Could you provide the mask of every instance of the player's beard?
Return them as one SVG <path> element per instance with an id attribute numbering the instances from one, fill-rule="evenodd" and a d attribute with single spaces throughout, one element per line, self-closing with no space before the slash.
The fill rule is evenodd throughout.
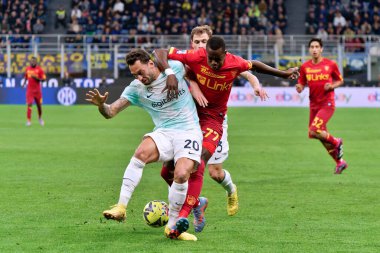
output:
<path id="1" fill-rule="evenodd" d="M 155 80 L 154 75 L 153 73 L 149 73 L 147 77 L 145 78 L 146 77 L 142 78 L 146 80 L 144 83 L 143 81 L 144 85 L 149 85 Z"/>

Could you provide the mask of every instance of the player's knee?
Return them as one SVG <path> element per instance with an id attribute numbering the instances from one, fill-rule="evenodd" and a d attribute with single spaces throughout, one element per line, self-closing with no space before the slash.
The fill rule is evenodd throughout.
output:
<path id="1" fill-rule="evenodd" d="M 190 175 L 191 172 L 194 167 L 194 163 L 192 160 L 188 159 L 181 159 L 177 161 L 174 172 L 174 181 L 176 182 L 183 183 L 187 181 L 189 179 Z"/>
<path id="2" fill-rule="evenodd" d="M 222 166 L 214 165 L 209 165 L 209 173 L 210 177 L 219 182 L 219 181 L 223 180 L 224 175 L 223 171 Z"/>
<path id="3" fill-rule="evenodd" d="M 319 134 L 315 131 L 311 129 L 309 129 L 309 138 L 318 138 L 319 136 Z"/>
<path id="4" fill-rule="evenodd" d="M 134 157 L 135 157 L 145 163 L 147 163 L 149 160 L 150 156 L 147 151 L 146 149 L 142 148 L 139 147 L 135 152 Z"/>
<path id="5" fill-rule="evenodd" d="M 182 168 L 176 168 L 175 172 L 174 173 L 174 181 L 178 183 L 185 183 L 189 178 L 190 174 L 186 169 Z"/>

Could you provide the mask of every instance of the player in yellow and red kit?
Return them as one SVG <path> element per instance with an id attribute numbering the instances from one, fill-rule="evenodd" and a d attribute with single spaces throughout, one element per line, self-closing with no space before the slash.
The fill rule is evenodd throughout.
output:
<path id="1" fill-rule="evenodd" d="M 44 122 L 42 118 L 42 93 L 41 82 L 46 81 L 46 76 L 43 70 L 40 66 L 37 66 L 37 61 L 36 57 L 32 57 L 30 62 L 30 66 L 27 67 L 25 72 L 24 81 L 21 86 L 25 88 L 26 79 L 28 83 L 26 91 L 27 115 L 27 121 L 26 125 L 29 126 L 31 125 L 31 121 L 32 107 L 33 102 L 35 102 L 38 110 L 38 116 L 40 125 L 43 126 Z"/>
<path id="2" fill-rule="evenodd" d="M 310 95 L 309 94 L 310 104 L 309 133 L 309 138 L 319 139 L 336 163 L 335 174 L 341 174 L 343 170 L 347 168 L 348 164 L 342 159 L 343 155 L 343 143 L 342 139 L 333 137 L 327 130 L 327 123 L 332 116 L 335 110 L 335 95 L 334 90 L 343 84 L 343 79 L 339 71 L 337 64 L 333 61 L 322 57 L 323 47 L 322 39 L 314 38 L 309 41 L 309 52 L 312 57 L 312 59 L 304 63 L 300 69 L 300 76 L 296 85 L 296 89 L 298 93 L 301 93 L 306 85 L 309 85 Z"/>
<path id="3" fill-rule="evenodd" d="M 298 69 L 294 68 L 286 71 L 281 71 L 257 61 L 253 61 L 245 60 L 238 56 L 228 53 L 225 48 L 225 43 L 223 39 L 215 36 L 209 39 L 206 45 L 206 49 L 202 48 L 195 50 L 187 50 L 181 51 L 172 47 L 169 51 L 161 49 L 155 51 L 159 64 L 162 64 L 164 69 L 168 68 L 167 59 L 178 60 L 187 65 L 194 74 L 200 89 L 209 103 L 205 108 L 198 106 L 197 110 L 203 135 L 202 156 L 203 165 L 207 163 L 218 145 L 223 133 L 223 122 L 227 109 L 227 104 L 234 79 L 241 73 L 251 69 L 262 73 L 274 75 L 285 78 L 294 78 L 298 77 Z M 172 238 L 177 236 L 180 232 L 182 224 L 188 223 L 187 219 L 190 209 L 186 210 L 182 209 L 178 220 L 176 226 L 167 228 L 165 232 L 167 236 Z M 192 195 L 196 199 L 199 195 L 201 189 L 202 183 L 196 184 L 192 187 L 189 182 L 188 195 Z M 169 94 L 175 94 L 176 90 L 175 85 L 171 84 L 168 79 L 167 84 Z M 203 181 L 203 172 L 199 179 Z"/>

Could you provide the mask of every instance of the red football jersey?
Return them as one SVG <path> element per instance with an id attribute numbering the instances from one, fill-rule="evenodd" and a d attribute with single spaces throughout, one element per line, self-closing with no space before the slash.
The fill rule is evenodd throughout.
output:
<path id="1" fill-rule="evenodd" d="M 325 91 L 324 87 L 326 83 L 331 83 L 334 81 L 343 80 L 337 65 L 335 62 L 324 57 L 321 62 L 317 64 L 315 64 L 310 60 L 301 65 L 300 72 L 300 76 L 297 83 L 309 86 L 310 94 L 309 93 L 310 105 L 311 107 L 315 106 L 326 105 L 331 102 L 331 105 L 335 105 L 335 95 L 334 91 Z"/>
<path id="2" fill-rule="evenodd" d="M 46 79 L 46 76 L 42 68 L 39 66 L 33 67 L 29 66 L 26 68 L 25 77 L 28 81 L 28 84 L 27 89 L 32 90 L 41 90 L 40 81 L 38 81 L 34 78 L 31 76 L 33 75 L 37 76 L 40 79 Z"/>
<path id="3" fill-rule="evenodd" d="M 227 53 L 222 67 L 217 71 L 215 71 L 207 65 L 207 54 L 205 49 L 201 48 L 197 50 L 187 50 L 181 51 L 173 47 L 169 49 L 168 59 L 177 60 L 188 66 L 194 74 L 200 89 L 208 101 L 208 106 L 204 108 L 197 105 L 198 116 L 202 119 L 202 115 L 206 115 L 215 119 L 219 122 L 222 123 L 227 110 L 227 104 L 233 83 L 234 79 L 242 72 L 246 71 L 252 68 L 252 63 L 238 56 L 228 53 Z"/>

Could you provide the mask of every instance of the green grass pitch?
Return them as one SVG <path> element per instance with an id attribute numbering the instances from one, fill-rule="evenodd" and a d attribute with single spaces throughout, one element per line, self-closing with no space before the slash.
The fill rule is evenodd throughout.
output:
<path id="1" fill-rule="evenodd" d="M 153 125 L 148 115 L 139 108 L 129 108 L 113 119 L 105 120 L 94 106 L 44 106 L 45 127 L 40 127 L 36 119 L 36 108 L 33 106 L 33 126 L 25 127 L 25 106 L 12 106 L 0 105 L 0 252 L 344 252 L 380 252 L 380 131 L 380 109 L 360 109 L 338 108 L 329 125 L 332 135 L 344 138 L 345 157 L 350 167 L 341 175 L 333 175 L 334 163 L 318 141 L 307 139 L 308 108 L 229 108 L 229 128 L 230 156 L 225 165 L 238 187 L 240 207 L 238 214 L 232 217 L 227 216 L 225 193 L 219 185 L 211 180 L 206 171 L 202 195 L 208 197 L 207 224 L 203 232 L 198 235 L 198 242 L 185 242 L 166 239 L 163 234 L 163 228 L 154 229 L 145 225 L 142 216 L 142 209 L 147 202 L 154 199 L 167 200 L 167 186 L 160 177 L 160 163 L 146 166 L 141 183 L 135 192 L 128 208 L 126 223 L 103 220 L 101 212 L 117 201 L 123 173 L 143 134 L 152 130 Z"/>

